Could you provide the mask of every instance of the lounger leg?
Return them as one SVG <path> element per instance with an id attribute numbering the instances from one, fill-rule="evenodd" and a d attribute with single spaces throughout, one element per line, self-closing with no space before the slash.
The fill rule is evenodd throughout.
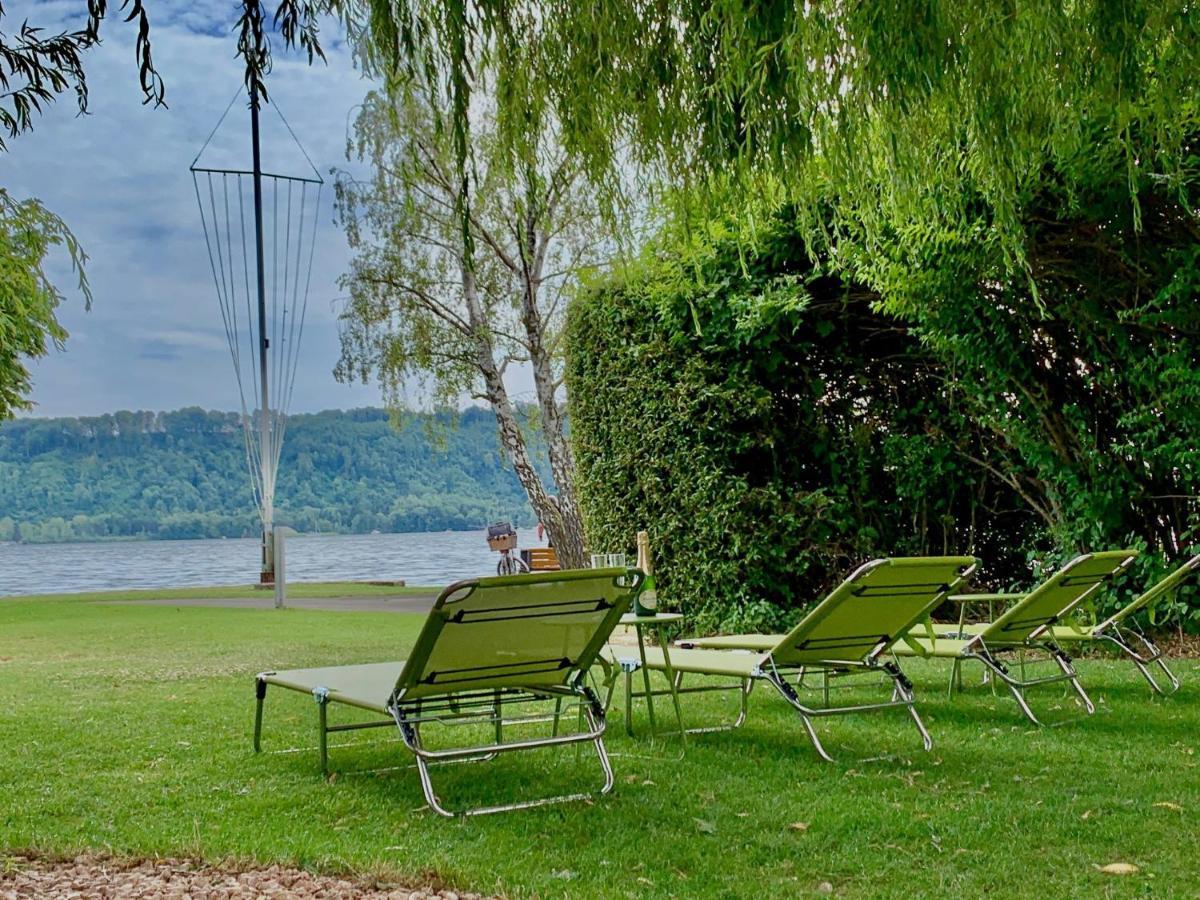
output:
<path id="1" fill-rule="evenodd" d="M 444 806 L 434 789 L 427 756 L 440 757 L 443 762 L 454 761 L 443 754 L 427 754 L 424 750 L 418 723 L 408 721 L 401 709 L 393 706 L 392 714 L 404 742 L 414 754 L 424 797 L 431 810 L 444 817 L 480 815 L 585 799 L 591 795 L 583 793 L 543 798 L 496 806 L 474 808 L 455 813 Z M 580 698 L 580 705 L 589 727 L 589 733 L 579 739 L 593 743 L 605 780 L 597 793 L 604 794 L 610 793 L 616 780 L 603 742 L 604 712 L 595 693 L 585 687 Z M 561 738 L 557 741 L 518 742 L 506 749 L 519 750 L 569 741 L 569 738 Z M 497 752 L 505 749 L 497 746 Z"/>
<path id="2" fill-rule="evenodd" d="M 924 748 L 927 752 L 932 749 L 932 740 L 915 706 L 915 697 L 912 684 L 895 663 L 888 663 L 883 667 L 894 682 L 893 698 L 899 698 L 905 705 L 921 736 Z"/>
<path id="3" fill-rule="evenodd" d="M 948 688 L 948 697 L 952 699 L 957 685 L 958 692 L 962 692 L 961 660 L 957 658 L 953 660 Z"/>
<path id="4" fill-rule="evenodd" d="M 433 787 L 428 765 L 425 759 L 419 753 L 415 755 L 422 791 L 427 803 L 432 811 L 439 815 L 449 818 L 454 818 L 454 813 L 443 807 Z M 418 727 L 405 724 L 401 726 L 401 730 L 410 746 L 416 750 L 423 749 Z"/>
<path id="5" fill-rule="evenodd" d="M 313 696 L 318 708 L 318 744 L 320 769 L 323 776 L 328 776 L 327 717 L 328 693 L 326 689 L 320 687 L 313 690 Z"/>
<path id="6" fill-rule="evenodd" d="M 1092 702 L 1079 681 L 1069 656 L 1056 646 L 1051 646 L 1050 649 L 1063 674 L 1067 676 L 1070 683 L 1083 703 L 1089 716 L 1096 711 Z"/>
<path id="7" fill-rule="evenodd" d="M 599 732 L 593 741 L 596 752 L 604 774 L 604 782 L 599 792 L 602 795 L 611 792 L 615 782 L 615 778 L 603 739 L 602 729 L 599 728 L 598 715 L 602 719 L 603 713 L 594 702 L 584 702 L 580 704 L 581 712 L 585 715 L 589 728 L 593 731 Z"/>
<path id="8" fill-rule="evenodd" d="M 1028 704 L 1019 684 L 1009 677 L 1006 668 L 998 661 L 992 658 L 990 652 L 976 653 L 975 657 L 985 666 L 987 670 L 997 675 L 1000 679 L 1010 690 L 1024 715 L 1034 724 L 1040 726 L 1042 725 Z"/>
<path id="9" fill-rule="evenodd" d="M 608 673 L 605 698 L 603 708 L 606 714 L 609 710 L 611 706 L 611 702 L 615 692 L 619 671 Z"/>
<path id="10" fill-rule="evenodd" d="M 1180 689 L 1180 681 L 1164 661 L 1164 654 L 1148 637 L 1137 632 L 1128 632 L 1114 627 L 1114 634 L 1101 634 L 1101 639 L 1111 642 L 1130 658 L 1154 691 L 1163 696 L 1169 696 Z M 1170 682 L 1170 690 L 1164 690 L 1156 680 L 1148 667 L 1148 663 L 1155 663 Z M 1136 651 L 1125 635 L 1136 637 L 1144 647 L 1148 655 L 1144 656 Z"/>
<path id="11" fill-rule="evenodd" d="M 829 762 L 834 761 L 824 748 L 809 717 L 794 688 L 774 672 L 769 672 L 765 677 L 795 709 L 816 751 L 821 758 Z"/>
<path id="12" fill-rule="evenodd" d="M 256 754 L 261 751 L 261 734 L 263 710 L 267 687 L 267 682 L 261 678 L 257 678 L 255 687 L 256 693 L 256 706 L 253 739 L 253 749 Z"/>

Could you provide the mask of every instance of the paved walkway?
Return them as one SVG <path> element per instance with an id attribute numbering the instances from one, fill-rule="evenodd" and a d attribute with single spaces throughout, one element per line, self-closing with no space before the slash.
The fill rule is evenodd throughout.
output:
<path id="1" fill-rule="evenodd" d="M 431 593 L 427 595 L 414 595 L 390 597 L 362 596 L 319 598 L 287 598 L 284 605 L 288 608 L 310 610 L 427 613 L 435 602 L 437 594 Z M 273 593 L 264 592 L 264 596 L 251 598 L 224 598 L 148 599 L 109 601 L 95 601 L 100 603 L 123 605 L 145 605 L 179 607 L 216 607 L 246 609 L 271 609 L 274 605 Z"/>

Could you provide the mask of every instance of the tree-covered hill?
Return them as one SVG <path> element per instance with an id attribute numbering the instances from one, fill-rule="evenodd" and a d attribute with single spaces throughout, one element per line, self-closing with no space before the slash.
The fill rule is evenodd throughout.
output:
<path id="1" fill-rule="evenodd" d="M 256 535 L 259 527 L 254 510 L 238 414 L 189 408 L 171 412 L 127 412 L 84 418 L 24 418 L 0 424 L 0 540 L 61 541 L 113 538 L 187 538 Z M 276 520 L 305 532 L 411 531 L 476 528 L 497 517 L 529 522 L 531 514 L 519 483 L 499 453 L 492 413 L 478 409 L 429 415 L 405 413 L 398 431 L 382 409 L 360 409 L 291 416 L 283 449 L 276 498 Z"/>

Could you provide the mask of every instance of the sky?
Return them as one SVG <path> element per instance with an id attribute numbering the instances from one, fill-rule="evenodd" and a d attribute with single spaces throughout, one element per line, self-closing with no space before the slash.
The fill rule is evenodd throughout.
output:
<path id="1" fill-rule="evenodd" d="M 189 166 L 242 82 L 242 68 L 235 56 L 237 4 L 229 0 L 157 0 L 149 5 L 154 59 L 166 82 L 167 109 L 142 105 L 134 56 L 135 26 L 121 21 L 116 3 L 103 31 L 103 44 L 85 54 L 91 114 L 79 117 L 72 94 L 61 97 L 28 133 L 9 141 L 10 153 L 0 156 L 0 182 L 15 198 L 36 197 L 67 222 L 90 257 L 87 270 L 95 300 L 87 313 L 64 258 L 56 258 L 49 269 L 67 297 L 58 314 L 70 334 L 65 349 L 33 364 L 35 416 L 95 415 L 120 409 L 166 410 L 192 405 L 218 409 L 238 409 L 238 393 Z M 338 276 L 346 269 L 350 251 L 333 217 L 330 167 L 345 167 L 346 130 L 354 109 L 371 87 L 353 68 L 350 51 L 332 20 L 321 29 L 328 65 L 284 53 L 277 39 L 268 89 L 325 180 L 319 215 L 310 295 L 291 412 L 381 404 L 378 387 L 338 384 L 331 373 L 338 356 Z M 80 25 L 83 0 L 6 1 L 3 29 L 11 33 L 23 19 L 50 32 Z M 249 164 L 249 113 L 243 98 L 234 105 L 203 162 Z M 304 175 L 305 164 L 270 111 L 263 116 L 264 166 Z"/>

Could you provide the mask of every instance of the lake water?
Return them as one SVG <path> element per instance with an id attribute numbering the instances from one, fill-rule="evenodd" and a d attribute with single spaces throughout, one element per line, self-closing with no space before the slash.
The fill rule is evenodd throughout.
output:
<path id="1" fill-rule="evenodd" d="M 122 589 L 247 584 L 257 582 L 260 560 L 260 541 L 256 539 L 201 540 L 81 543 L 40 545 L 0 543 L 0 595 L 35 594 Z M 462 532 L 412 533 L 358 535 L 297 535 L 286 539 L 286 575 L 288 582 L 354 580 L 358 581 L 403 580 L 410 585 L 443 585 L 457 579 L 495 573 L 498 556 L 488 549 L 485 530 Z M 538 546 L 533 528 L 520 530 L 521 546 Z"/>

